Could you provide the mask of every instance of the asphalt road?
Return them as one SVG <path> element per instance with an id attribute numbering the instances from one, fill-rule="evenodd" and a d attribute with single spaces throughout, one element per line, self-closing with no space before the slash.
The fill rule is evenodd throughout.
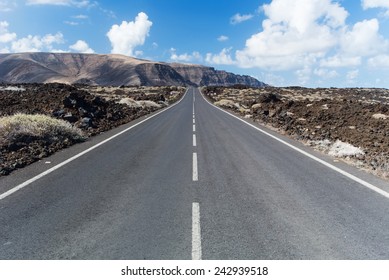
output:
<path id="1" fill-rule="evenodd" d="M 141 123 L 137 121 L 59 153 L 48 159 L 0 179 L 0 195 L 31 178 L 126 128 L 138 123 L 134 127 L 44 176 L 32 180 L 21 189 L 0 199 L 0 259 L 243 259 L 389 259 L 389 198 L 368 188 L 266 135 L 208 104 L 196 88 L 191 88 L 180 102 L 171 108 Z M 362 176 L 386 192 L 386 183 L 346 166 L 347 171 Z M 285 139 L 289 144 L 300 145 L 292 141 Z"/>

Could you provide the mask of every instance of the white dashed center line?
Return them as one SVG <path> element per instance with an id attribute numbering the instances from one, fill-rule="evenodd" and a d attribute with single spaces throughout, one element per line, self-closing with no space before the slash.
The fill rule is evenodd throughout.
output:
<path id="1" fill-rule="evenodd" d="M 192 205 L 192 260 L 201 260 L 202 256 L 201 238 L 200 217 L 200 210 L 199 203 L 195 202 Z"/>
<path id="2" fill-rule="evenodd" d="M 194 181 L 198 181 L 198 166 L 197 157 L 197 153 L 193 153 L 193 162 L 192 179 Z"/>
<path id="3" fill-rule="evenodd" d="M 192 260 L 201 260 L 202 258 L 201 233 L 200 222 L 200 208 L 198 202 L 193 202 L 192 205 Z M 198 181 L 198 164 L 197 153 L 193 151 L 193 158 L 192 165 L 193 163 L 192 174 L 192 179 L 194 182 Z M 197 146 L 195 119 L 194 102 L 195 104 L 195 95 L 193 95 L 193 147 Z"/>
<path id="4" fill-rule="evenodd" d="M 193 134 L 193 147 L 196 147 L 197 145 L 196 136 L 197 135 Z"/>

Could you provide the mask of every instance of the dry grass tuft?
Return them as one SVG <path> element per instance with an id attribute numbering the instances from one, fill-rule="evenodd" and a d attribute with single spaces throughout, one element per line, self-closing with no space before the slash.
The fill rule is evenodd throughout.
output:
<path id="1" fill-rule="evenodd" d="M 70 139 L 74 141 L 81 141 L 85 139 L 84 135 L 80 129 L 73 127 L 70 123 L 44 115 L 37 114 L 37 115 L 20 114 L 21 113 L 10 116 L 0 117 L 0 142 L 12 142 L 27 142 L 32 139 L 38 139 L 48 141 L 61 141 L 65 139 Z"/>

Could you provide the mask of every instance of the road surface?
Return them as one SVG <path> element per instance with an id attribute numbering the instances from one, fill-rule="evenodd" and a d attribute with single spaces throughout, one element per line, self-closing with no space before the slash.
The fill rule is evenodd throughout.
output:
<path id="1" fill-rule="evenodd" d="M 247 259 L 389 259 L 389 202 L 385 183 L 346 166 L 347 171 L 364 177 L 363 181 L 370 180 L 383 194 L 373 190 L 274 139 L 207 103 L 196 88 L 190 88 L 178 104 L 144 121 L 137 121 L 61 152 L 47 159 L 0 179 L 0 254 L 0 259 Z M 127 130 L 99 146 L 92 146 L 127 128 Z M 299 144 L 270 132 L 294 146 Z M 72 156 L 76 157 L 65 164 L 56 166 Z M 83 155 L 78 154 L 89 147 L 94 147 Z M 38 176 L 44 171 L 53 167 L 49 173 Z"/>

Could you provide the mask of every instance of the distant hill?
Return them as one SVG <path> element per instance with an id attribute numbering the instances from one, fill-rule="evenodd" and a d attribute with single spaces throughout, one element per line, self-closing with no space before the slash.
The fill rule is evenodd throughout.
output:
<path id="1" fill-rule="evenodd" d="M 110 85 L 114 86 L 127 85 L 141 85 L 150 86 L 163 85 L 228 86 L 239 84 L 255 87 L 261 87 L 266 85 L 250 76 L 237 75 L 227 72 L 213 69 L 215 68 L 196 65 L 156 62 L 119 55 L 109 54 L 110 55 L 88 54 L 64 53 L 14 53 L 12 54 L 0 54 L 0 82 L 9 83 L 46 83 L 57 82 L 69 84 L 80 83 L 94 85 Z"/>

